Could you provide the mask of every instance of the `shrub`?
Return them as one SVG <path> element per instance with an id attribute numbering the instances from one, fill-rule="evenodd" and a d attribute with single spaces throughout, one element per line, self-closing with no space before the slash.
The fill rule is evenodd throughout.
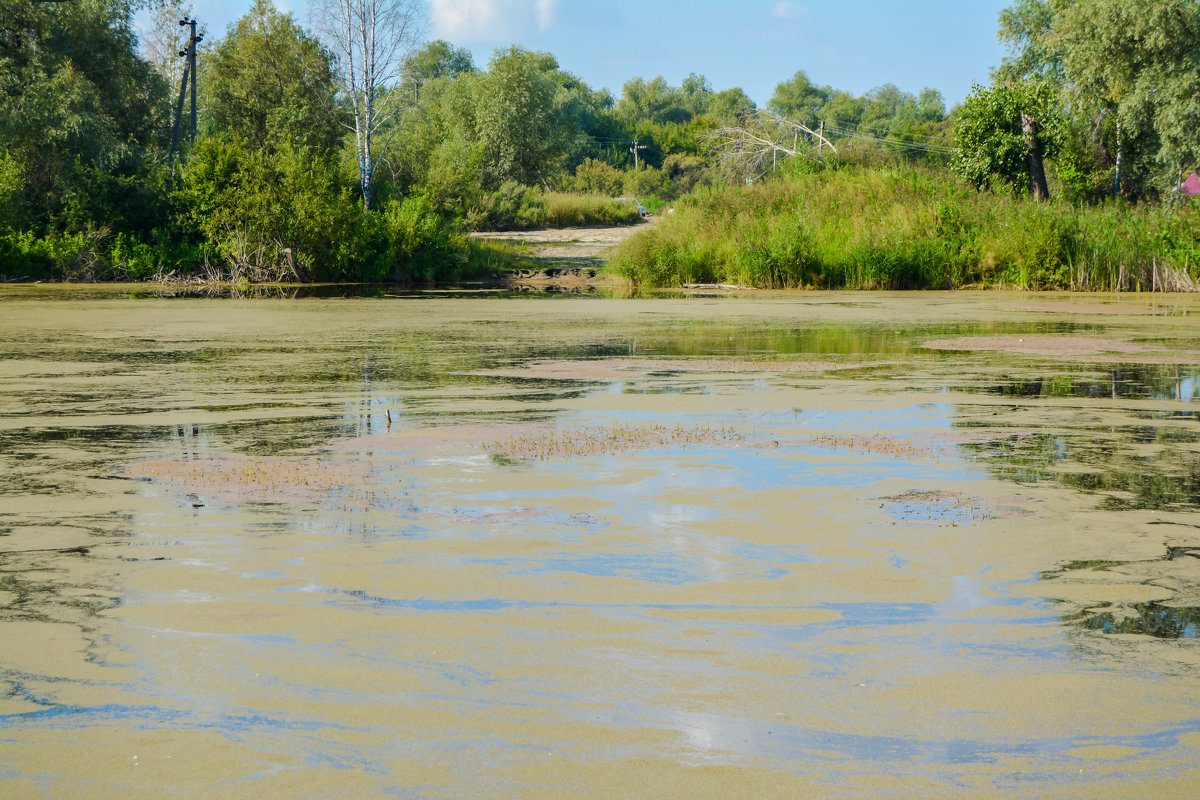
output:
<path id="1" fill-rule="evenodd" d="M 577 166 L 571 186 L 575 191 L 586 194 L 595 194 L 615 197 L 622 194 L 624 183 L 624 172 L 604 162 L 591 158 L 587 158 Z"/>

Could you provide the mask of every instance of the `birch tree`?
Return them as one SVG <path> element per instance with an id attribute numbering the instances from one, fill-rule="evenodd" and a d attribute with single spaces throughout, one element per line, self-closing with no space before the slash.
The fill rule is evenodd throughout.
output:
<path id="1" fill-rule="evenodd" d="M 351 121 L 343 123 L 355 133 L 357 162 L 364 209 L 370 210 L 372 177 L 381 160 L 385 158 L 397 127 L 398 117 L 408 102 L 407 93 L 400 90 L 407 64 L 422 40 L 427 26 L 425 7 L 419 0 L 317 0 L 312 5 L 312 27 L 336 57 L 336 72 L 342 92 L 351 112 Z"/>

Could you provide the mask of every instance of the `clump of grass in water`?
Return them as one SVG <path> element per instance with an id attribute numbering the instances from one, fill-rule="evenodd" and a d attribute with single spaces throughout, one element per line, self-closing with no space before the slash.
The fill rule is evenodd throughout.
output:
<path id="1" fill-rule="evenodd" d="M 852 434 L 815 434 L 810 437 L 810 443 L 815 446 L 830 450 L 843 450 L 889 456 L 899 459 L 918 459 L 931 458 L 937 454 L 933 448 L 916 445 L 910 441 L 898 439 L 878 434 L 868 436 Z"/>
<path id="2" fill-rule="evenodd" d="M 207 459 L 192 461 L 163 460 L 139 462 L 129 465 L 127 475 L 171 481 L 192 490 L 205 491 L 252 500 L 279 500 L 310 497 L 349 485 L 360 479 L 364 470 L 351 465 L 312 460 Z"/>
<path id="3" fill-rule="evenodd" d="M 522 460 L 543 460 L 608 454 L 662 448 L 671 446 L 743 441 L 744 436 L 735 430 L 722 426 L 647 425 L 643 426 L 614 425 L 610 426 L 587 426 L 553 431 L 525 436 L 514 436 L 484 444 L 484 449 L 493 455 Z"/>
<path id="4" fill-rule="evenodd" d="M 879 498 L 892 506 L 890 514 L 903 521 L 915 521 L 954 526 L 999 518 L 1000 513 L 993 503 L 957 492 L 912 490 L 901 494 Z"/>

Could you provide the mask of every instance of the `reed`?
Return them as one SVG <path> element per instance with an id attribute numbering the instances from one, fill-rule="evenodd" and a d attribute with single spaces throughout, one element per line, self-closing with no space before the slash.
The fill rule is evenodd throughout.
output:
<path id="1" fill-rule="evenodd" d="M 614 254 L 612 269 L 635 286 L 668 286 L 692 283 L 722 283 L 767 288 L 938 289 L 978 286 L 1030 289 L 1119 290 L 1195 290 L 1200 282 L 1200 217 L 1187 202 L 1178 206 L 1133 206 L 1121 201 L 1083 207 L 1060 201 L 1041 203 L 1009 194 L 975 191 L 938 168 L 901 164 L 847 164 L 775 177 L 749 186 L 704 187 L 687 196 L 657 225 L 628 239 Z"/>
<path id="2" fill-rule="evenodd" d="M 938 454 L 936 448 L 917 444 L 909 440 L 899 439 L 881 434 L 864 435 L 852 434 L 815 434 L 810 436 L 809 443 L 818 448 L 836 451 L 841 450 L 878 455 L 883 455 L 902 460 L 916 460 L 932 458 Z"/>

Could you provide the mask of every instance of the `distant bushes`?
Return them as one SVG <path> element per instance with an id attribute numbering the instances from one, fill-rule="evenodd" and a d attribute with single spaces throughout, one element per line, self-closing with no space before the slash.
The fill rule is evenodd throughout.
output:
<path id="1" fill-rule="evenodd" d="M 822 169 L 801 168 L 794 174 L 748 186 L 702 188 L 678 201 L 675 212 L 652 229 L 632 237 L 616 252 L 613 269 L 637 285 L 656 286 L 716 282 L 771 288 L 796 287 L 872 289 L 952 288 L 981 285 L 1036 289 L 1118 290 L 1194 288 L 1200 254 L 1200 224 L 1194 211 L 1112 204 L 1079 208 L 1063 202 L 1039 203 L 1012 195 L 973 191 L 943 172 L 913 165 L 842 164 Z"/>
<path id="2" fill-rule="evenodd" d="M 623 225 L 636 223 L 641 217 L 634 202 L 597 194 L 580 194 L 561 192 L 544 192 L 507 181 L 495 192 L 482 193 L 471 201 L 465 216 L 465 225 L 472 230 L 507 230 L 540 227 L 564 227 L 594 225 Z"/>

